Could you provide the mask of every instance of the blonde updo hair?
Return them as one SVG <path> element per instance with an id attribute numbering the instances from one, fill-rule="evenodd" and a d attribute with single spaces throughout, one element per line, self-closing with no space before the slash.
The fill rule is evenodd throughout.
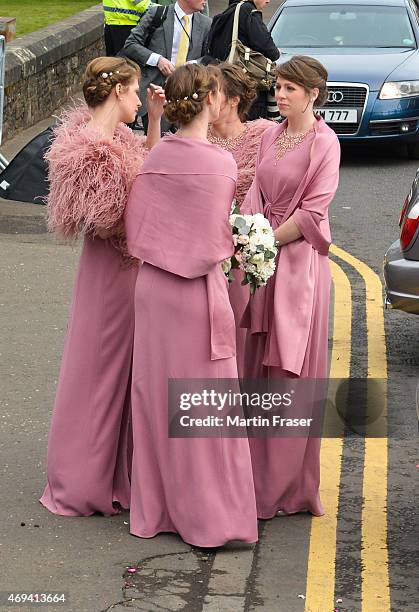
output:
<path id="1" fill-rule="evenodd" d="M 238 66 L 227 63 L 221 63 L 216 66 L 221 71 L 221 86 L 227 99 L 235 97 L 239 97 L 239 103 L 237 109 L 238 116 L 241 122 L 245 122 L 252 103 L 256 100 L 258 94 L 257 83 L 250 77 Z"/>
<path id="2" fill-rule="evenodd" d="M 316 59 L 308 56 L 298 55 L 293 57 L 285 63 L 279 65 L 276 70 L 276 77 L 279 77 L 301 86 L 310 94 L 313 88 L 319 88 L 319 94 L 313 106 L 320 107 L 327 101 L 328 92 L 327 85 L 328 73 L 324 66 Z"/>
<path id="3" fill-rule="evenodd" d="M 181 126 L 186 125 L 192 121 L 194 117 L 200 114 L 204 108 L 205 100 L 210 92 L 216 92 L 219 87 L 220 72 L 217 67 L 211 66 L 205 66 L 197 64 L 186 64 L 179 67 L 168 77 L 165 87 L 165 94 L 167 102 L 164 109 L 164 115 L 168 122 Z"/>
<path id="4" fill-rule="evenodd" d="M 87 66 L 84 77 L 83 88 L 83 92 L 85 100 L 88 106 L 92 108 L 96 107 L 103 103 L 111 93 L 114 87 L 119 83 L 124 86 L 129 85 L 133 78 L 139 79 L 141 75 L 140 67 L 134 62 L 128 58 L 100 57 L 91 61 Z"/>

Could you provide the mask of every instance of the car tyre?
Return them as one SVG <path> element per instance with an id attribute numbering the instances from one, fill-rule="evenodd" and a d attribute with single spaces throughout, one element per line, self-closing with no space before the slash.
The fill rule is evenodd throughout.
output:
<path id="1" fill-rule="evenodd" d="M 407 145 L 407 149 L 408 157 L 411 159 L 419 159 L 419 143 L 415 143 L 413 144 L 409 144 Z"/>

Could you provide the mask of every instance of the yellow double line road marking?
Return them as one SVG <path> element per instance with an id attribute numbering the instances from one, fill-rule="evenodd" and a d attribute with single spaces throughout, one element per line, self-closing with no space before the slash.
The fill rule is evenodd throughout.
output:
<path id="1" fill-rule="evenodd" d="M 387 469 L 388 465 L 386 429 L 386 406 L 383 406 L 381 427 L 383 438 L 365 438 L 361 548 L 362 612 L 390 612 L 390 599 L 387 540 Z M 337 520 L 343 444 L 343 439 L 324 438 L 321 447 L 321 494 L 327 516 L 312 519 L 307 577 L 306 601 L 305 612 L 330 612 L 334 607 Z M 368 353 L 368 378 L 387 379 L 387 367 L 383 309 L 382 304 L 382 287 L 379 277 L 366 264 L 334 245 L 330 252 L 357 270 L 365 282 L 366 296 L 366 314 Z M 352 295 L 350 282 L 345 273 L 337 264 L 331 261 L 332 273 L 335 292 L 333 338 L 330 378 L 350 378 L 351 343 Z M 383 398 L 387 397 L 384 389 Z"/>
<path id="2" fill-rule="evenodd" d="M 366 612 L 390 611 L 390 598 L 387 535 L 387 473 L 388 469 L 387 432 L 387 405 L 382 406 L 381 423 L 382 438 L 365 438 L 363 493 L 361 553 L 362 603 L 362 610 Z M 361 261 L 337 247 L 333 247 L 332 253 L 355 268 L 364 279 L 366 291 L 366 315 L 368 351 L 368 377 L 376 379 L 388 379 L 381 281 L 374 271 Z M 387 394 L 385 389 L 383 397 L 386 404 Z"/>
<path id="3" fill-rule="evenodd" d="M 333 610 L 335 584 L 336 538 L 339 492 L 343 443 L 343 438 L 323 438 L 321 445 L 321 496 L 325 511 L 325 515 L 319 518 L 313 517 L 311 529 L 307 577 L 306 602 L 306 612 L 328 612 Z M 331 361 L 330 378 L 349 378 L 350 372 L 351 343 L 352 305 L 352 294 L 350 282 L 344 272 L 338 265 L 331 261 L 332 274 L 334 283 L 334 306 L 333 345 Z"/>

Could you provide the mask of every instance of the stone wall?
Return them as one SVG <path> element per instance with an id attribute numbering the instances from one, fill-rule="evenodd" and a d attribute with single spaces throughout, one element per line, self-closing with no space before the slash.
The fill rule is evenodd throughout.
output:
<path id="1" fill-rule="evenodd" d="M 105 55 L 103 36 L 103 16 L 102 5 L 98 5 L 69 18 L 26 36 L 21 37 L 6 45 L 5 92 L 3 135 L 3 141 L 13 137 L 16 133 L 50 116 L 53 111 L 67 102 L 70 96 L 80 91 L 82 77 L 86 64 L 95 57 Z"/>

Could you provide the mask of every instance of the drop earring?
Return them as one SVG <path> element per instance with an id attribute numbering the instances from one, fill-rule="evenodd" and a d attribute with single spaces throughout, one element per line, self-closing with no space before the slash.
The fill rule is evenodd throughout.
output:
<path id="1" fill-rule="evenodd" d="M 305 108 L 302 112 L 303 115 L 307 110 L 310 104 L 310 103 L 314 103 L 315 99 L 316 98 L 309 98 L 309 100 Z"/>

